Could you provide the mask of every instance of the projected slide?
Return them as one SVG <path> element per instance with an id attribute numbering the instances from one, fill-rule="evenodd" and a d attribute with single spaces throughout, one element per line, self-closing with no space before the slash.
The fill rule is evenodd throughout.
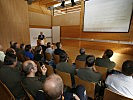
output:
<path id="1" fill-rule="evenodd" d="M 83 31 L 98 32 L 128 32 L 129 30 L 130 22 L 132 13 L 133 5 L 133 0 L 88 0 L 90 1 L 85 1 L 84 17 L 83 30 Z"/>

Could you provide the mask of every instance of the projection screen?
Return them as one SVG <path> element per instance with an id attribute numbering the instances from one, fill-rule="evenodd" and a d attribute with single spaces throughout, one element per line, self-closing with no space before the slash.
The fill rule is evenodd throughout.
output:
<path id="1" fill-rule="evenodd" d="M 128 32 L 129 30 L 130 22 L 132 13 L 133 5 L 133 0 L 88 0 L 90 1 L 85 1 L 84 17 L 83 30 L 89 32 L 89 31 L 94 32 Z"/>

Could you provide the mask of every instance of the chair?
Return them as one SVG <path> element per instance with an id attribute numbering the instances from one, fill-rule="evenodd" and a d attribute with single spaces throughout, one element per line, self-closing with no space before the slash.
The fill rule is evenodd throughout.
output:
<path id="1" fill-rule="evenodd" d="M 46 60 L 49 61 L 53 58 L 52 57 L 50 53 L 46 53 L 45 51 Z"/>
<path id="2" fill-rule="evenodd" d="M 47 69 L 47 76 L 48 76 L 54 73 L 54 71 L 52 67 L 53 66 L 47 65 L 45 65 Z"/>
<path id="3" fill-rule="evenodd" d="M 29 99 L 30 100 L 34 100 L 34 97 L 27 91 L 22 82 L 21 83 L 21 84 L 28 97 Z"/>
<path id="4" fill-rule="evenodd" d="M 75 74 L 74 79 L 75 77 L 75 82 L 76 86 L 79 85 L 83 85 L 85 87 L 87 96 L 88 96 L 93 99 L 95 98 L 95 83 L 90 82 L 82 80 L 77 76 Z"/>
<path id="5" fill-rule="evenodd" d="M 59 63 L 60 59 L 59 55 L 54 54 L 53 56 L 54 60 L 54 63 L 57 64 Z"/>
<path id="6" fill-rule="evenodd" d="M 100 73 L 102 74 L 102 79 L 105 80 L 106 78 L 107 72 L 107 68 L 103 67 L 95 66 L 96 70 Z"/>
<path id="7" fill-rule="evenodd" d="M 104 92 L 104 95 L 103 100 L 133 100 L 133 99 L 128 98 L 119 94 L 112 91 L 106 88 Z"/>
<path id="8" fill-rule="evenodd" d="M 85 68 L 85 61 L 75 60 L 76 68 L 77 69 L 81 68 Z"/>
<path id="9" fill-rule="evenodd" d="M 55 69 L 55 72 L 62 78 L 64 85 L 68 86 L 72 88 L 72 84 L 71 77 L 69 73 L 58 71 L 60 70 Z"/>
<path id="10" fill-rule="evenodd" d="M 0 82 L 0 100 L 15 100 L 15 98 L 8 88 L 7 87 L 6 85 L 1 82 L 1 79 Z"/>

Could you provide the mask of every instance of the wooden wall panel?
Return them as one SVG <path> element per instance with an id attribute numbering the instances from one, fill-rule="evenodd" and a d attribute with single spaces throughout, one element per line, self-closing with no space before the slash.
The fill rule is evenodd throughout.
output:
<path id="1" fill-rule="evenodd" d="M 51 28 L 51 15 L 47 15 L 33 12 L 29 12 L 29 24 L 31 25 L 44 26 L 50 26 Z"/>
<path id="2" fill-rule="evenodd" d="M 0 19 L 0 44 L 2 44 L 4 48 L 5 49 L 9 47 L 9 42 L 12 41 L 10 40 L 15 41 L 19 43 L 23 43 L 21 42 L 28 44 L 26 43 L 30 43 L 29 26 L 28 11 L 28 7 L 27 3 L 23 0 L 0 0 L 0 10 L 1 14 Z"/>
<path id="3" fill-rule="evenodd" d="M 80 41 L 76 40 L 71 40 L 61 39 L 61 41 L 62 45 L 66 46 L 75 47 L 80 47 Z"/>

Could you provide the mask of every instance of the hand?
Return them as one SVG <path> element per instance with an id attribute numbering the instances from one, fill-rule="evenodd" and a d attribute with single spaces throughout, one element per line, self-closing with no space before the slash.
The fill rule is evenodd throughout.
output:
<path id="1" fill-rule="evenodd" d="M 42 65 L 41 67 L 42 75 L 46 75 L 47 69 L 45 66 L 46 65 Z"/>
<path id="2" fill-rule="evenodd" d="M 75 99 L 76 100 L 80 100 L 80 98 L 75 94 L 73 94 L 73 96 Z"/>

